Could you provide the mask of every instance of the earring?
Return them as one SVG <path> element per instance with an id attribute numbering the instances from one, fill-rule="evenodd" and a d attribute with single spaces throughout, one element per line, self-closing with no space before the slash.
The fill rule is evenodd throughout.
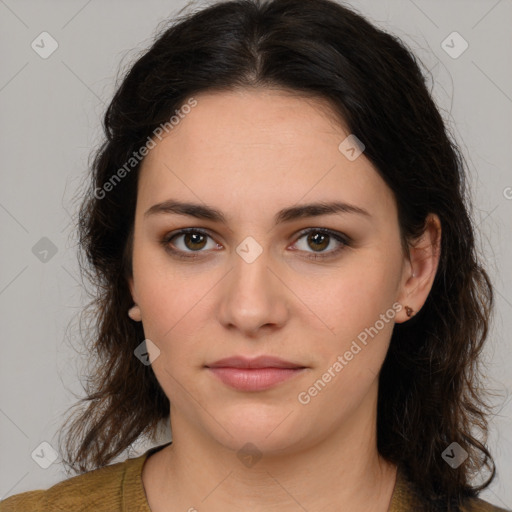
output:
<path id="1" fill-rule="evenodd" d="M 128 311 L 128 315 L 132 320 L 137 321 L 141 321 L 141 312 L 139 306 L 135 305 L 131 307 Z"/>
<path id="2" fill-rule="evenodd" d="M 414 310 L 408 306 L 405 306 L 407 316 L 410 317 L 412 317 L 414 313 Z"/>

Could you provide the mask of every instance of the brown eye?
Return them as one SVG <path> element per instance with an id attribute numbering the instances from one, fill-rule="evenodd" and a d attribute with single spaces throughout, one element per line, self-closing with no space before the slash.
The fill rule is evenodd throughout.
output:
<path id="1" fill-rule="evenodd" d="M 162 244 L 167 251 L 176 256 L 186 258 L 192 258 L 198 256 L 202 253 L 206 253 L 208 249 L 213 249 L 221 247 L 219 244 L 215 243 L 210 235 L 202 230 L 191 228 L 187 228 L 173 233 L 167 234 L 161 241 Z M 209 247 L 208 244 L 209 240 L 211 241 Z"/>
<path id="2" fill-rule="evenodd" d="M 198 233 L 187 233 L 181 236 L 183 236 L 184 245 L 188 248 L 192 250 L 198 250 L 204 248 L 205 243 L 206 239 L 205 235 Z"/>
<path id="3" fill-rule="evenodd" d="M 322 233 L 317 233 L 313 232 L 307 235 L 307 241 L 314 250 L 322 250 L 326 248 L 329 244 L 330 239 L 329 235 Z"/>
<path id="4" fill-rule="evenodd" d="M 325 259 L 335 256 L 345 248 L 351 245 L 351 239 L 344 234 L 322 228 L 310 228 L 301 232 L 295 244 L 300 252 L 306 253 L 304 257 L 315 260 Z M 214 241 L 212 237 L 206 232 L 202 230 L 193 228 L 186 228 L 173 233 L 168 234 L 160 241 L 166 251 L 179 258 L 185 259 L 206 256 L 211 249 L 222 249 L 222 246 Z M 211 240 L 211 244 L 208 248 L 208 240 Z M 304 238 L 305 242 L 298 243 Z M 302 243 L 303 247 L 299 247 Z"/>
<path id="5" fill-rule="evenodd" d="M 299 250 L 306 253 L 305 258 L 318 259 L 327 258 L 335 256 L 346 247 L 350 245 L 351 239 L 346 235 L 323 228 L 311 228 L 301 232 L 299 238 L 295 244 Z M 305 238 L 305 243 L 298 242 Z M 330 247 L 332 250 L 325 250 Z"/>

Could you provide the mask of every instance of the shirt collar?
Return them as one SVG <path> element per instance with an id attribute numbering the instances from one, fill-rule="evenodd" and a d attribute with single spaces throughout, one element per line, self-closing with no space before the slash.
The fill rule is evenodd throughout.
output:
<path id="1" fill-rule="evenodd" d="M 148 503 L 142 480 L 142 471 L 143 465 L 147 458 L 154 453 L 168 446 L 171 442 L 152 448 L 136 458 L 132 459 L 128 459 L 122 482 L 122 512 L 151 512 Z M 412 510 L 416 512 L 421 512 L 424 508 L 414 486 L 408 479 L 405 471 L 402 465 L 398 465 L 397 470 L 396 480 L 389 506 L 388 512 L 402 512 Z"/>
<path id="2" fill-rule="evenodd" d="M 412 482 L 408 478 L 405 469 L 400 463 L 397 468 L 397 472 L 395 486 L 392 495 L 388 512 L 402 512 L 412 510 L 416 512 L 421 512 L 425 509 L 420 496 Z"/>
<path id="3" fill-rule="evenodd" d="M 143 484 L 142 477 L 142 471 L 144 463 L 149 456 L 171 444 L 171 442 L 152 448 L 136 458 L 128 459 L 123 477 L 122 486 L 122 512 L 151 512 Z"/>

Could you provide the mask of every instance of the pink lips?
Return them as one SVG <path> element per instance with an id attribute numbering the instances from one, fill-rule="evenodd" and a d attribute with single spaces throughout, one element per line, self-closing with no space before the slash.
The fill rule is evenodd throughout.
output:
<path id="1" fill-rule="evenodd" d="M 270 356 L 262 356 L 252 359 L 241 357 L 231 357 L 220 360 L 206 366 L 214 375 L 227 385 L 236 389 L 247 391 L 261 391 L 272 387 L 302 372 L 306 368 L 298 364 L 294 363 Z"/>

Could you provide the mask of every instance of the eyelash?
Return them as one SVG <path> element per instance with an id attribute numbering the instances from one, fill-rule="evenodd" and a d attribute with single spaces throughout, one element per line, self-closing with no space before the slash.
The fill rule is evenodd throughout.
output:
<path id="1" fill-rule="evenodd" d="M 352 240 L 347 236 L 337 232 L 324 228 L 308 228 L 300 232 L 296 241 L 311 233 L 318 233 L 332 237 L 342 245 L 336 249 L 323 253 L 310 253 L 310 255 L 304 257 L 311 260 L 325 260 L 336 256 L 347 247 L 351 246 Z M 171 248 L 170 243 L 173 239 L 182 235 L 191 233 L 198 234 L 212 238 L 210 234 L 198 228 L 186 228 L 165 235 L 161 242 L 165 250 L 169 252 L 176 257 L 185 260 L 191 260 L 201 256 L 197 253 L 206 252 L 202 250 L 187 252 Z"/>

